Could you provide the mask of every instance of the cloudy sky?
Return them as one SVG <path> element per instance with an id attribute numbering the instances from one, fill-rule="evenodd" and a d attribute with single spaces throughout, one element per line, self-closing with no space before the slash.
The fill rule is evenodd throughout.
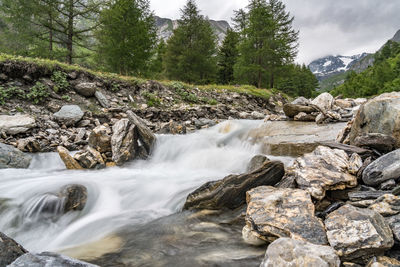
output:
<path id="1" fill-rule="evenodd" d="M 302 63 L 308 63 L 317 58 L 331 54 L 352 55 L 364 52 L 373 52 L 378 49 L 400 29 L 400 0 L 283 0 L 289 12 L 295 16 L 294 27 L 300 31 L 300 44 L 297 62 Z M 197 4 L 204 15 L 216 20 L 229 20 L 233 15 L 233 11 L 246 6 L 249 0 L 197 0 Z M 185 4 L 187 0 L 150 0 L 152 8 L 158 16 L 175 19 L 180 17 L 180 10 Z"/>

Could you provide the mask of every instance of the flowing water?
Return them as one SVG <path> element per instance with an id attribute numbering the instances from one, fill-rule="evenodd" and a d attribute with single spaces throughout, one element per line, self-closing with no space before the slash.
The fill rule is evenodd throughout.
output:
<path id="1" fill-rule="evenodd" d="M 66 169 L 56 153 L 39 154 L 35 156 L 29 169 L 25 170 L 8 169 L 0 170 L 0 230 L 18 241 L 29 250 L 34 252 L 51 251 L 58 251 L 96 241 L 133 226 L 146 224 L 163 217 L 179 212 L 188 193 L 207 181 L 220 179 L 227 175 L 244 172 L 250 159 L 260 151 L 260 146 L 251 144 L 243 138 L 250 129 L 260 126 L 261 121 L 227 121 L 214 127 L 183 136 L 159 135 L 152 157 L 146 161 L 137 161 L 120 168 L 118 167 L 95 171 L 71 171 Z M 63 213 L 63 205 L 55 196 L 65 185 L 78 184 L 85 186 L 88 191 L 88 198 L 85 208 L 81 211 Z"/>

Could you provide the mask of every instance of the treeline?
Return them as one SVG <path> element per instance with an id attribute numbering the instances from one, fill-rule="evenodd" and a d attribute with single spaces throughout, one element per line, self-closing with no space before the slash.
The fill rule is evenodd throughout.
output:
<path id="1" fill-rule="evenodd" d="M 389 40 L 382 49 L 375 54 L 375 58 L 374 65 L 369 67 L 368 69 L 361 73 L 351 72 L 347 75 L 345 82 L 340 86 L 332 91 L 333 94 L 337 95 L 341 94 L 346 97 L 368 97 L 387 92 L 398 91 L 400 90 L 400 43 Z"/>
<path id="2" fill-rule="evenodd" d="M 310 97 L 318 85 L 317 80 L 307 67 L 294 64 L 298 45 L 298 32 L 292 28 L 293 17 L 285 10 L 285 5 L 279 0 L 250 0 L 248 6 L 235 12 L 233 29 L 228 30 L 226 37 L 221 46 L 218 47 L 217 37 L 206 17 L 201 14 L 194 0 L 189 0 L 181 10 L 181 16 L 171 38 L 166 41 L 158 40 L 154 15 L 150 8 L 149 0 L 0 0 L 0 51 L 12 54 L 53 59 L 82 65 L 91 68 L 128 75 L 134 75 L 150 78 L 179 80 L 190 83 L 203 84 L 215 83 L 226 84 L 247 84 L 265 88 L 278 88 L 289 94 Z"/>

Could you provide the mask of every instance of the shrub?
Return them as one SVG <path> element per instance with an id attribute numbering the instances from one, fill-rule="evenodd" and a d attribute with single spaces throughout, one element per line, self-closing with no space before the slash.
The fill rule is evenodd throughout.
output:
<path id="1" fill-rule="evenodd" d="M 147 91 L 143 91 L 141 94 L 147 101 L 147 105 L 150 107 L 156 106 L 160 106 L 161 104 L 161 99 L 155 94 L 151 93 Z"/>
<path id="2" fill-rule="evenodd" d="M 32 87 L 31 87 L 30 91 L 26 96 L 26 98 L 36 104 L 42 102 L 48 98 L 49 94 L 47 86 L 39 82 L 38 82 Z"/>
<path id="3" fill-rule="evenodd" d="M 66 91 L 69 87 L 69 83 L 67 80 L 67 74 L 63 72 L 59 71 L 54 71 L 52 76 L 51 79 L 55 84 L 54 88 L 53 89 L 56 93 Z"/>

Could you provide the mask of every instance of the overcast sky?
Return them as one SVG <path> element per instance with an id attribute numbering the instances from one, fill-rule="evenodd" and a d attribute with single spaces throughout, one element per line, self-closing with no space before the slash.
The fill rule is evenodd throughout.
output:
<path id="1" fill-rule="evenodd" d="M 400 0 L 283 0 L 289 12 L 295 17 L 294 26 L 300 33 L 300 44 L 297 62 L 307 64 L 317 58 L 331 54 L 352 55 L 364 52 L 374 52 L 378 49 L 400 29 Z M 197 0 L 197 4 L 204 15 L 216 20 L 229 20 L 233 15 L 233 11 L 246 6 L 249 0 Z M 150 0 L 152 8 L 157 16 L 176 19 L 180 17 L 180 10 L 185 4 L 187 0 Z"/>

